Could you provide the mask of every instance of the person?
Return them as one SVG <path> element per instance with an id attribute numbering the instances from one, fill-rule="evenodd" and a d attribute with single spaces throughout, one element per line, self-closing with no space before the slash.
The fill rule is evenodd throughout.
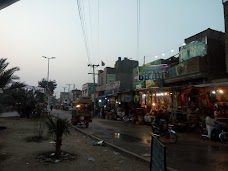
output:
<path id="1" fill-rule="evenodd" d="M 207 116 L 205 120 L 207 132 L 208 132 L 208 138 L 211 139 L 211 134 L 212 130 L 214 127 L 214 122 L 212 118 L 211 119 L 211 114 L 209 113 L 207 113 Z"/>
<path id="2" fill-rule="evenodd" d="M 51 104 L 50 109 L 52 112 L 53 107 Z"/>
<path id="3" fill-rule="evenodd" d="M 154 119 L 155 126 L 160 128 L 159 131 L 160 134 L 165 132 L 167 129 L 167 123 L 164 117 L 164 114 L 162 110 L 158 110 L 160 111 L 156 111 L 154 117 L 155 115 L 155 121 Z"/>
<path id="4" fill-rule="evenodd" d="M 103 107 L 103 105 L 100 109 L 100 118 L 103 118 L 103 109 L 104 111 Z"/>

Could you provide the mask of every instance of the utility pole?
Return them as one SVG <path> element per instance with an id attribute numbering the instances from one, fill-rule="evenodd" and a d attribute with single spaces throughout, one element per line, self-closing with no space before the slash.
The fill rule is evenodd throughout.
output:
<path id="1" fill-rule="evenodd" d="M 68 99 L 70 103 L 70 86 L 73 84 L 65 84 L 68 85 Z"/>
<path id="2" fill-rule="evenodd" d="M 64 95 L 63 96 L 64 98 L 63 98 L 65 102 L 65 90 L 67 87 L 62 87 L 64 90 Z"/>
<path id="3" fill-rule="evenodd" d="M 95 86 L 95 72 L 94 68 L 99 66 L 99 64 L 97 65 L 92 64 L 94 65 L 90 64 L 88 64 L 88 67 L 92 67 L 93 69 L 93 73 L 87 73 L 89 74 L 93 74 L 93 87 L 94 93 L 93 97 L 94 107 L 94 112 L 93 110 L 94 114 L 95 115 L 96 106 L 95 95 L 96 91 Z"/>

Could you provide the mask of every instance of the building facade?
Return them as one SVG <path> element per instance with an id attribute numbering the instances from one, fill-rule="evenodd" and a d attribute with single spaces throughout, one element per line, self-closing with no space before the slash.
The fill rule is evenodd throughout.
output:
<path id="1" fill-rule="evenodd" d="M 92 96 L 94 93 L 94 84 L 92 83 L 86 83 L 82 85 L 82 97 L 92 97 Z M 95 87 L 96 89 L 96 85 L 95 83 Z"/>
<path id="2" fill-rule="evenodd" d="M 70 91 L 70 97 L 71 101 L 75 101 L 80 99 L 82 96 L 82 90 L 74 89 Z"/>
<path id="3" fill-rule="evenodd" d="M 224 12 L 224 18 L 225 32 L 225 46 L 226 46 L 225 50 L 226 58 L 225 57 L 226 61 L 226 73 L 228 73 L 228 0 L 223 0 Z"/>
<path id="4" fill-rule="evenodd" d="M 168 68 L 168 77 L 164 80 L 165 86 L 178 86 L 192 84 L 203 84 L 212 82 L 212 80 L 226 77 L 225 53 L 225 34 L 222 32 L 216 31 L 209 28 L 209 29 L 203 31 L 195 35 L 185 39 L 185 45 L 179 48 L 179 64 Z"/>

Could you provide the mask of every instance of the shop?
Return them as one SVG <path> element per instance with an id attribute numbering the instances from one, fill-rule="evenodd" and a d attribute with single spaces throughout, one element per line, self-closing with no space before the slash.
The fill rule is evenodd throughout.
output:
<path id="1" fill-rule="evenodd" d="M 169 114 L 172 110 L 177 109 L 180 105 L 181 104 L 180 97 L 180 91 L 181 90 L 168 87 L 158 88 L 160 87 L 150 87 L 152 88 L 140 89 L 135 91 L 134 94 L 134 101 L 137 105 L 138 104 L 139 109 L 140 107 L 142 112 L 144 122 L 148 123 L 150 124 L 156 112 L 160 111 L 159 112 L 165 115 Z M 136 114 L 137 116 L 137 112 L 136 110 Z"/>
<path id="2" fill-rule="evenodd" d="M 228 116 L 228 84 L 224 83 L 216 83 L 212 84 L 208 84 L 196 85 L 189 87 L 186 88 L 182 90 L 181 96 L 182 110 L 188 113 L 193 113 L 197 111 L 203 114 L 203 113 L 208 112 L 212 112 L 218 117 L 223 117 L 227 118 Z"/>

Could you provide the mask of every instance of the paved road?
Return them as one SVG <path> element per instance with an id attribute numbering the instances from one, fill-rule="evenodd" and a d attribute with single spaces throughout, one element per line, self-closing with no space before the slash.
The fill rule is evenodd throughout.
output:
<path id="1" fill-rule="evenodd" d="M 167 148 L 167 165 L 178 170 L 189 171 L 228 171 L 228 144 L 223 144 L 219 142 L 213 142 L 201 139 L 200 135 L 196 134 L 178 133 L 178 140 L 177 144 L 171 144 L 165 140 L 163 140 L 164 144 Z M 135 125 L 132 123 L 125 123 L 121 121 L 107 120 L 106 119 L 94 118 L 92 123 L 89 126 L 89 128 L 85 128 L 85 126 L 79 126 L 79 128 L 88 133 L 113 144 L 119 146 L 136 154 L 143 156 L 150 153 L 150 149 L 151 137 L 150 133 L 152 127 L 144 125 Z M 71 118 L 70 112 L 66 112 L 55 110 L 51 113 L 57 116 Z"/>

